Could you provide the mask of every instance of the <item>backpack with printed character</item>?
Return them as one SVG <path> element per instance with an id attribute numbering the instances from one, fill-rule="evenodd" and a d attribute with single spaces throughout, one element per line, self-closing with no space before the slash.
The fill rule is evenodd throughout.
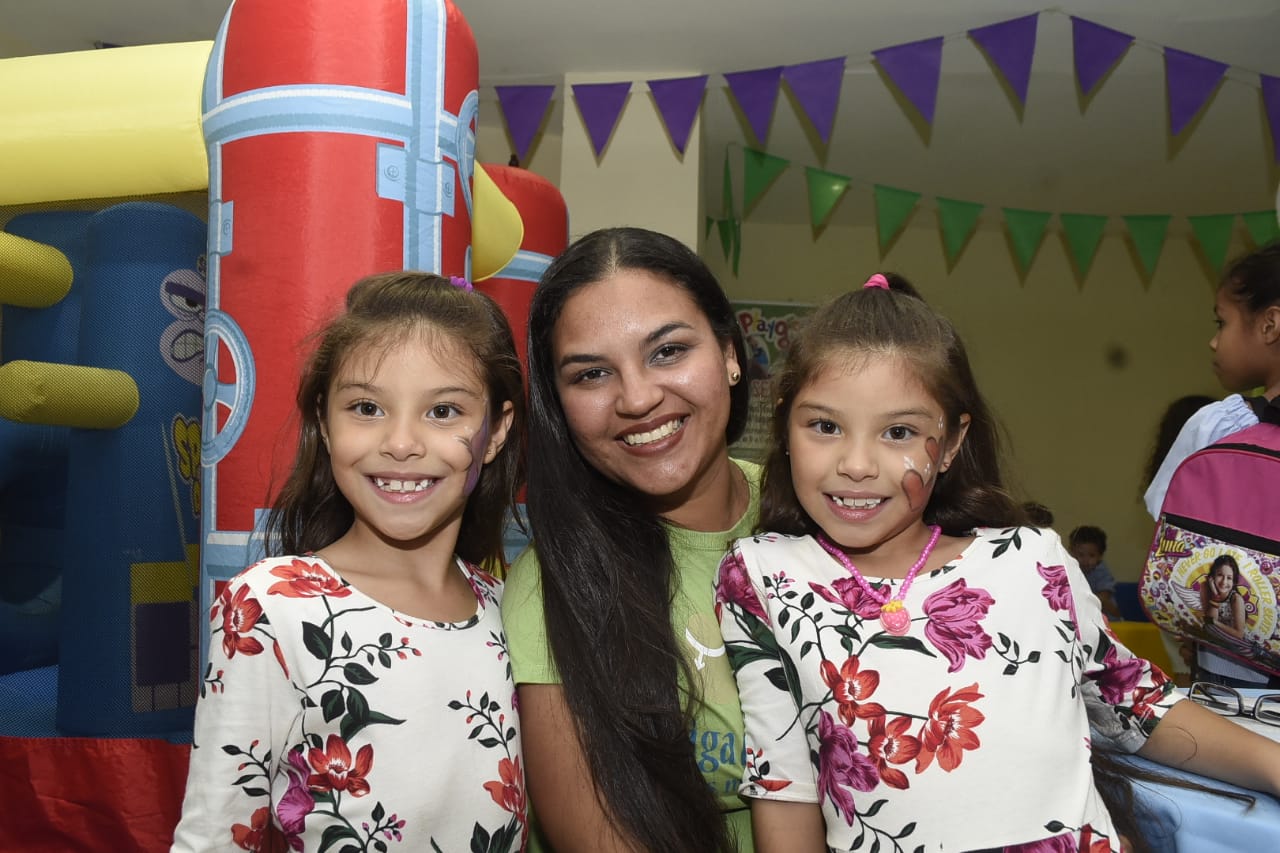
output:
<path id="1" fill-rule="evenodd" d="M 1280 426 L 1273 422 L 1273 412 L 1260 413 L 1265 421 L 1232 434 L 1188 456 L 1176 470 L 1168 488 L 1138 590 L 1143 607 L 1158 627 L 1237 659 L 1258 670 L 1280 675 L 1280 470 Z M 1215 567 L 1232 577 L 1217 587 L 1209 586 L 1209 572 Z M 1244 621 L 1242 636 L 1236 636 L 1234 614 L 1243 609 Z M 1266 401 L 1254 409 L 1265 409 Z"/>

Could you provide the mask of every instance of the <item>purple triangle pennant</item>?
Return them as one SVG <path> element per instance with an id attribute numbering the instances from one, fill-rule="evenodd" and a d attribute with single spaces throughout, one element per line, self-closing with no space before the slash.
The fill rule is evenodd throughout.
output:
<path id="1" fill-rule="evenodd" d="M 900 91 L 910 100 L 929 124 L 933 121 L 941 67 L 943 36 L 872 51 L 873 56 Z"/>
<path id="2" fill-rule="evenodd" d="M 631 88 L 631 82 L 624 81 L 613 83 L 596 83 L 576 84 L 571 87 L 581 115 L 586 125 L 596 156 L 600 156 L 608 142 L 616 125 Z"/>
<path id="3" fill-rule="evenodd" d="M 495 86 L 500 106 L 520 163 L 526 162 L 528 150 L 541 124 L 555 89 L 555 85 L 530 85 L 526 86 Z"/>
<path id="4" fill-rule="evenodd" d="M 1266 75 L 1260 75 L 1262 96 L 1274 147 L 1274 154 L 1276 162 L 1280 163 L 1280 78 Z"/>
<path id="5" fill-rule="evenodd" d="M 846 61 L 845 56 L 783 67 L 782 74 L 809 119 L 813 124 L 824 144 L 828 143 L 836 109 L 839 99 Z"/>
<path id="6" fill-rule="evenodd" d="M 1036 41 L 1038 13 L 970 30 L 967 34 L 983 48 L 1015 93 L 1021 103 L 1025 104 Z"/>
<path id="7" fill-rule="evenodd" d="M 1072 16 L 1074 64 L 1079 88 L 1085 95 L 1089 95 L 1106 74 L 1124 54 L 1135 40 L 1132 36 L 1077 17 Z"/>
<path id="8" fill-rule="evenodd" d="M 1165 46 L 1164 50 L 1171 135 L 1179 134 L 1209 99 L 1228 68 L 1227 64 Z"/>
<path id="9" fill-rule="evenodd" d="M 672 141 L 682 155 L 685 151 L 694 121 L 701 105 L 708 79 L 707 75 L 685 78 L 648 80 L 648 85 Z"/>
<path id="10" fill-rule="evenodd" d="M 782 66 L 723 74 L 734 97 L 752 129 L 759 144 L 764 144 L 770 127 L 782 72 Z"/>

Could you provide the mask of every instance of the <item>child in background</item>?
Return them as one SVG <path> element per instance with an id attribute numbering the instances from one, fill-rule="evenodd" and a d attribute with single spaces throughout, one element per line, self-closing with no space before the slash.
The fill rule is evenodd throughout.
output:
<path id="1" fill-rule="evenodd" d="M 1223 400 L 1204 406 L 1187 420 L 1157 470 L 1145 493 L 1145 504 L 1153 519 L 1158 520 L 1168 487 L 1176 469 L 1189 455 L 1234 433 L 1263 421 L 1280 424 L 1280 241 L 1275 241 L 1232 263 L 1217 290 L 1214 311 L 1218 329 L 1210 341 L 1214 370 L 1225 390 L 1235 392 Z M 1202 646 L 1196 655 L 1196 678 L 1239 687 L 1280 687 L 1280 680 Z M 1241 394 L 1261 388 L 1261 396 L 1245 397 Z"/>
<path id="2" fill-rule="evenodd" d="M 1122 747 L 1157 761 L 1274 793 L 1280 790 L 1280 746 L 1177 696 L 1165 676 L 1115 641 L 1082 574 L 1053 531 L 1015 526 L 1022 514 L 1001 486 L 996 425 L 974 382 L 962 343 L 950 323 L 933 312 L 904 280 L 876 275 L 862 288 L 815 312 L 788 355 L 779 382 L 773 425 L 776 443 L 766 463 L 760 528 L 771 532 L 738 541 L 721 566 L 717 592 L 726 647 L 737 677 L 746 723 L 747 766 L 741 793 L 751 799 L 757 850 L 1121 850 L 1120 840 L 1090 772 L 1090 719 Z"/>
<path id="3" fill-rule="evenodd" d="M 513 504 L 522 469 L 523 381 L 509 325 L 495 303 L 462 280 L 405 271 L 369 277 L 350 288 L 345 312 L 319 333 L 296 396 L 301 430 L 295 464 L 268 518 L 268 557 L 231 580 L 211 609 L 211 644 L 196 720 L 189 779 L 173 851 L 269 849 L 280 832 L 291 850 L 523 850 L 526 814 L 514 689 L 498 612 L 503 587 L 477 565 L 501 558 L 503 511 Z"/>
<path id="4" fill-rule="evenodd" d="M 1084 525 L 1073 529 L 1069 535 L 1068 551 L 1076 560 L 1084 574 L 1091 590 L 1099 599 L 1104 613 L 1107 617 L 1114 620 L 1123 618 L 1114 594 L 1116 582 L 1109 568 L 1103 559 L 1107 546 L 1107 535 L 1100 527 Z"/>

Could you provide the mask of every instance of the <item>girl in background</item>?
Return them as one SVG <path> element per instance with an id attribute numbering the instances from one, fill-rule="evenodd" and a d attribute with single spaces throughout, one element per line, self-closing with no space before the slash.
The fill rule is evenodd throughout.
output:
<path id="1" fill-rule="evenodd" d="M 1144 501 L 1152 518 L 1158 521 L 1167 490 L 1177 468 L 1189 455 L 1234 433 L 1263 421 L 1280 425 L 1280 241 L 1275 241 L 1231 263 L 1217 290 L 1214 311 L 1218 330 L 1210 341 L 1214 370 L 1224 388 L 1234 393 L 1223 400 L 1201 407 L 1182 427 L 1147 488 Z M 1238 687 L 1280 686 L 1280 680 L 1202 646 L 1197 650 L 1195 678 Z M 1255 389 L 1262 389 L 1260 396 L 1241 396 Z"/>
<path id="2" fill-rule="evenodd" d="M 350 288 L 345 312 L 320 332 L 297 391 L 300 437 L 294 466 L 267 520 L 268 557 L 230 580 L 212 608 L 209 659 L 198 704 L 188 785 L 173 850 L 279 849 L 268 836 L 282 833 L 290 850 L 523 850 L 527 828 L 519 727 L 499 611 L 502 585 L 476 566 L 501 557 L 503 513 L 513 503 L 522 473 L 522 377 L 509 326 L 497 305 L 464 281 L 406 272 L 368 277 Z"/>
<path id="3" fill-rule="evenodd" d="M 1280 746 L 1173 694 L 1167 678 L 1115 641 L 1080 569 L 1052 530 L 1017 526 L 1021 514 L 1002 487 L 996 426 L 975 384 L 963 345 L 951 324 L 928 307 L 905 280 L 876 275 L 862 288 L 818 310 L 791 349 L 781 375 L 774 417 L 775 446 L 766 464 L 759 535 L 739 542 L 721 565 L 718 588 L 723 632 L 739 685 L 750 759 L 741 793 L 751 798 L 757 850 L 1122 850 L 1123 845 L 1091 770 L 1090 722 L 1125 749 L 1161 762 L 1274 793 L 1280 790 Z"/>

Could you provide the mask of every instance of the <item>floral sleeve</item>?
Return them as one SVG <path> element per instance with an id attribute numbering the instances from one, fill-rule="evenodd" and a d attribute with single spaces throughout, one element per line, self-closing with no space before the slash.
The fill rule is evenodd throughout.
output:
<path id="1" fill-rule="evenodd" d="M 210 609 L 210 650 L 195 716 L 194 740 L 181 819 L 176 831 L 172 851 L 253 850 L 272 849 L 268 836 L 276 831 L 271 825 L 271 787 L 275 764 L 287 739 L 288 729 L 299 708 L 300 699 L 290 683 L 287 664 L 265 610 L 246 581 L 240 578 L 230 582 Z"/>
<path id="2" fill-rule="evenodd" d="M 748 797 L 801 802 L 819 802 L 817 787 L 804 722 L 798 719 L 798 678 L 794 665 L 776 641 L 765 603 L 772 594 L 754 584 L 739 546 L 735 545 L 720 565 L 716 594 L 716 610 L 728 655 L 737 682 L 745 724 L 746 761 L 740 794 Z M 779 580 L 775 577 L 762 582 L 771 589 Z"/>
<path id="3" fill-rule="evenodd" d="M 1124 751 L 1135 752 L 1143 746 L 1162 716 L 1182 696 L 1174 691 L 1174 685 L 1162 671 L 1145 659 L 1136 656 L 1116 638 L 1109 628 L 1098 601 L 1078 565 L 1059 541 L 1055 539 L 1049 566 L 1041 565 L 1039 570 L 1050 582 L 1057 565 L 1070 595 L 1070 611 L 1082 652 L 1081 686 L 1088 713 L 1091 729 L 1109 739 Z"/>

